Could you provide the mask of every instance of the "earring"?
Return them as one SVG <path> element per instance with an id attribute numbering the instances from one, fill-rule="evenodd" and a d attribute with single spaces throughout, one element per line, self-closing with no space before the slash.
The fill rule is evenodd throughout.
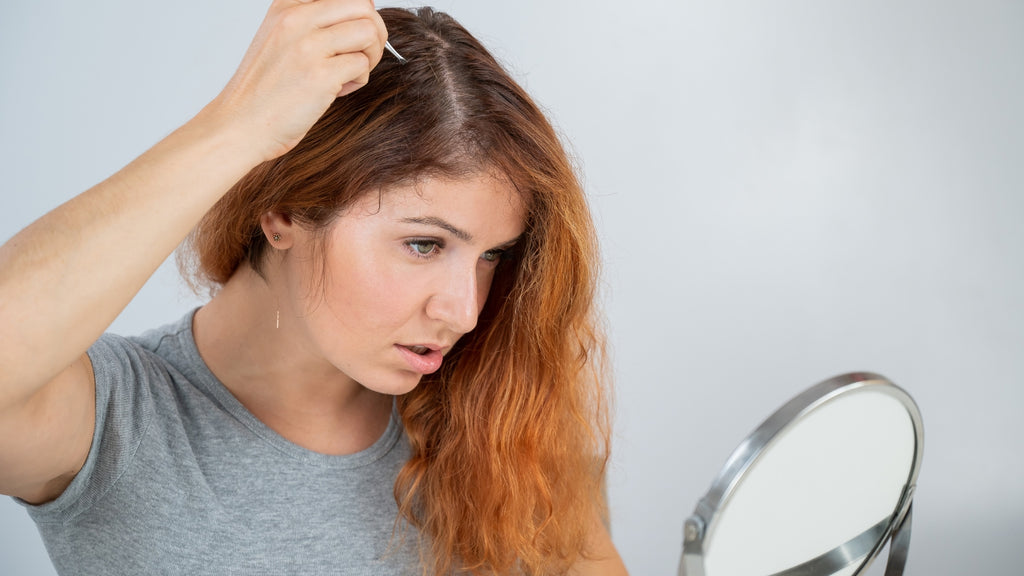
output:
<path id="1" fill-rule="evenodd" d="M 281 235 L 278 233 L 274 233 L 272 237 L 275 242 L 277 242 L 281 240 Z"/>

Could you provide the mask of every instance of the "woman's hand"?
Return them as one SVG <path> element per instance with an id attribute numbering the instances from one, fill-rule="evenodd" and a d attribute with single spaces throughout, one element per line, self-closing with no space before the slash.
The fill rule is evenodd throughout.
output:
<path id="1" fill-rule="evenodd" d="M 211 121 L 216 126 L 242 130 L 244 140 L 257 147 L 256 153 L 264 160 L 275 158 L 293 148 L 336 98 L 352 92 L 368 82 L 370 72 L 380 60 L 387 35 L 385 27 L 371 0 L 275 0 L 235 74 L 221 93 L 197 116 L 197 120 Z"/>

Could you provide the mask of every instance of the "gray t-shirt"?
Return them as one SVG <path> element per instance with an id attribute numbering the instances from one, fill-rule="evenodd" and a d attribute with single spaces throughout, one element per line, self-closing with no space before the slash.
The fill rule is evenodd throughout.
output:
<path id="1" fill-rule="evenodd" d="M 172 574 L 302 574 L 401 575 L 421 573 L 414 530 L 395 530 L 397 511 L 393 496 L 394 478 L 410 454 L 399 419 L 394 410 L 385 434 L 369 448 L 354 455 L 330 456 L 309 451 L 286 440 L 259 421 L 214 377 L 199 355 L 191 334 L 192 312 L 175 323 L 131 339 L 105 334 L 88 351 L 96 376 L 96 429 L 91 449 L 83 469 L 59 498 L 42 506 L 28 506 L 58 572 L 63 575 Z"/>

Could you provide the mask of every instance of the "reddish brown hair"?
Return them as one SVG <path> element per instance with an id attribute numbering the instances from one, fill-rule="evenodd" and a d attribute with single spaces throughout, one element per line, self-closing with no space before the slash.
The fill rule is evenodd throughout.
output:
<path id="1" fill-rule="evenodd" d="M 476 329 L 461 339 L 439 372 L 425 377 L 418 387 L 397 401 L 413 454 L 396 479 L 394 491 L 400 512 L 424 535 L 425 568 L 444 575 L 455 569 L 481 573 L 561 574 L 586 553 L 584 541 L 596 518 L 604 514 L 600 485 L 608 453 L 609 431 L 605 388 L 604 343 L 594 307 L 599 259 L 594 229 L 583 191 L 558 137 L 540 110 L 478 41 L 449 16 L 430 10 L 382 9 L 392 43 L 409 61 L 402 65 L 386 54 L 366 87 L 337 100 L 292 151 L 251 171 L 208 213 L 191 236 L 183 255 L 194 260 L 195 277 L 214 285 L 223 284 L 245 260 L 259 272 L 268 245 L 259 223 L 260 215 L 271 210 L 284 213 L 313 230 L 326 230 L 337 213 L 362 195 L 427 176 L 454 178 L 488 168 L 504 174 L 529 205 L 526 231 L 513 256 L 500 265 Z"/>

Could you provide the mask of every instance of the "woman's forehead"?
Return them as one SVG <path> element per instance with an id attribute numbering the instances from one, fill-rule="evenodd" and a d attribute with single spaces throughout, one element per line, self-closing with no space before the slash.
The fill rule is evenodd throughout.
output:
<path id="1" fill-rule="evenodd" d="M 518 236 L 525 227 L 527 208 L 523 194 L 504 175 L 488 171 L 457 177 L 425 176 L 411 182 L 383 188 L 376 193 L 367 194 L 358 200 L 348 213 L 353 216 L 382 216 L 391 221 L 417 223 L 446 223 L 470 236 L 490 236 L 499 232 Z"/>

